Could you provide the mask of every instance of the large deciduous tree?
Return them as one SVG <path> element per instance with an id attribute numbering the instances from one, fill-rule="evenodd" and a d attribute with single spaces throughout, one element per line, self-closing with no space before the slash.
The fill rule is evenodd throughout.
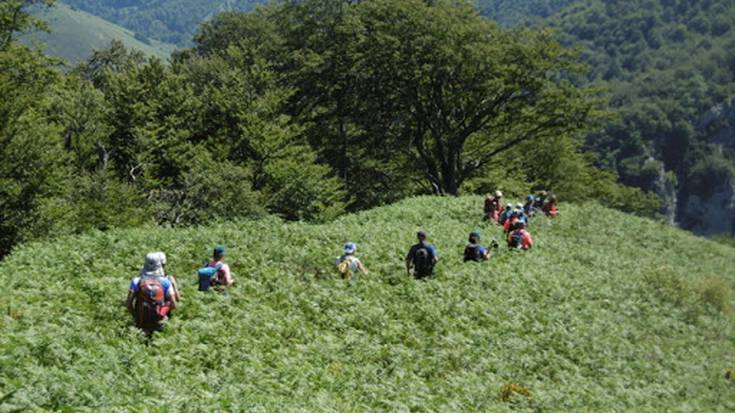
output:
<path id="1" fill-rule="evenodd" d="M 500 154 L 517 145 L 531 140 L 550 139 L 587 128 L 593 109 L 585 91 L 564 80 L 564 74 L 577 69 L 574 55 L 557 44 L 549 32 L 524 30 L 504 30 L 480 16 L 470 7 L 457 6 L 448 2 L 436 2 L 432 5 L 416 0 L 375 0 L 361 3 L 352 9 L 345 21 L 350 31 L 350 43 L 347 53 L 353 57 L 351 75 L 356 98 L 365 103 L 359 121 L 366 121 L 365 126 L 389 140 L 398 140 L 415 167 L 431 185 L 435 193 L 456 195 L 461 184 Z"/>

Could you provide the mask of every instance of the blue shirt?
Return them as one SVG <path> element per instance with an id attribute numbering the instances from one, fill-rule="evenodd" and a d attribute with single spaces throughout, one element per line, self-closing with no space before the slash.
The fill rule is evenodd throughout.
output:
<path id="1" fill-rule="evenodd" d="M 501 225 L 505 223 L 505 221 L 509 219 L 512 215 L 513 211 L 509 211 L 507 210 L 500 215 L 500 219 L 499 221 Z"/>

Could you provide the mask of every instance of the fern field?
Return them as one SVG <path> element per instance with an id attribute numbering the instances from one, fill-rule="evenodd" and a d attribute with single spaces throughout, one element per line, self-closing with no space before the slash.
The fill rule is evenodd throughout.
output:
<path id="1" fill-rule="evenodd" d="M 0 411 L 216 412 L 223 411 L 286 412 L 607 411 L 734 411 L 735 403 L 735 327 L 733 301 L 735 250 L 656 222 L 633 217 L 594 205 L 563 205 L 558 219 L 535 218 L 529 227 L 537 243 L 527 254 L 501 249 L 487 263 L 461 263 L 468 232 L 480 228 L 484 244 L 501 237 L 501 230 L 480 221 L 481 198 L 469 197 L 456 199 L 424 197 L 345 217 L 329 225 L 312 225 L 271 220 L 229 223 L 190 229 L 140 229 L 99 233 L 22 246 L 0 264 Z M 156 250 L 168 253 L 168 271 L 178 277 L 185 299 L 163 331 L 148 341 L 134 326 L 123 304 L 130 278 L 138 273 L 145 253 Z M 225 243 L 237 285 L 225 294 L 196 292 L 196 271 L 216 243 Z M 433 280 L 417 281 L 406 275 L 403 259 L 419 228 L 426 228 L 441 257 Z M 371 271 L 352 284 L 338 278 L 332 265 L 346 240 L 358 243 L 357 254 Z"/>

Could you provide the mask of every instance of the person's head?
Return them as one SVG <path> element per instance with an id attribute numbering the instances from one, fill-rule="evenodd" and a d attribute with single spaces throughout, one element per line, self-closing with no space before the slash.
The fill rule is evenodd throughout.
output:
<path id="1" fill-rule="evenodd" d="M 144 266 L 141 272 L 141 276 L 163 276 L 163 261 L 165 261 L 165 255 L 161 256 L 162 253 L 158 252 L 154 252 L 146 254 L 144 262 Z"/>
<path id="2" fill-rule="evenodd" d="M 540 192 L 540 197 L 546 198 L 548 196 L 548 192 L 544 190 Z"/>
<path id="3" fill-rule="evenodd" d="M 487 195 L 486 193 L 485 199 L 488 200 L 492 199 L 492 196 L 488 193 Z"/>
<path id="4" fill-rule="evenodd" d="M 506 204 L 506 209 L 507 211 L 511 211 L 513 207 L 514 206 L 510 203 Z"/>
<path id="5" fill-rule="evenodd" d="M 524 229 L 525 227 L 525 222 L 523 221 L 518 221 L 516 224 L 516 228 L 519 229 Z"/>
<path id="6" fill-rule="evenodd" d="M 520 203 L 517 203 L 516 207 L 518 210 L 522 210 L 524 206 L 523 204 L 519 202 Z"/>
<path id="7" fill-rule="evenodd" d="M 344 245 L 344 253 L 347 255 L 351 255 L 355 253 L 357 248 L 355 243 L 349 242 Z"/>
<path id="8" fill-rule="evenodd" d="M 427 232 L 423 230 L 419 230 L 417 233 L 417 239 L 420 241 L 425 241 L 428 237 Z"/>
<path id="9" fill-rule="evenodd" d="M 534 197 L 533 195 L 529 195 L 526 197 L 526 201 L 528 202 L 532 202 L 534 201 Z"/>
<path id="10" fill-rule="evenodd" d="M 480 233 L 477 231 L 472 231 L 469 235 L 469 243 L 474 244 L 475 244 L 479 243 L 480 239 Z"/>
<path id="11" fill-rule="evenodd" d="M 225 257 L 225 247 L 222 245 L 216 245 L 213 251 L 213 257 L 215 260 L 219 260 Z"/>
<path id="12" fill-rule="evenodd" d="M 498 198 L 502 198 L 503 195 L 501 191 L 500 190 L 496 190 L 498 191 L 495 191 L 495 197 Z"/>

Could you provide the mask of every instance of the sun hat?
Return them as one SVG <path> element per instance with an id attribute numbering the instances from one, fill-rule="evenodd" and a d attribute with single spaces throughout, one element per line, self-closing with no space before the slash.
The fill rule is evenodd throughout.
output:
<path id="1" fill-rule="evenodd" d="M 349 242 L 344 245 L 344 253 L 347 254 L 351 254 L 355 253 L 357 248 L 355 243 Z"/>

